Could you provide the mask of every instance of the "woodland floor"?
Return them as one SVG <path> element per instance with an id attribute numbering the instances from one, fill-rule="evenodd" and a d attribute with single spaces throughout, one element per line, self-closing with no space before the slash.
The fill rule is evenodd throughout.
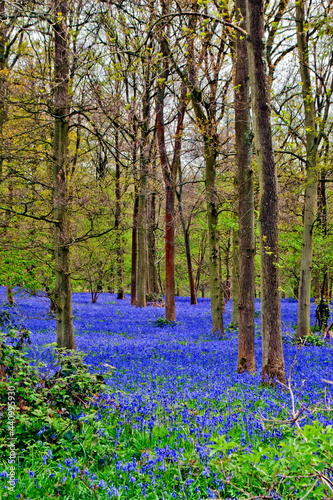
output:
<path id="1" fill-rule="evenodd" d="M 95 410 L 93 425 L 81 415 L 86 442 L 73 435 L 60 448 L 41 440 L 34 446 L 32 460 L 22 457 L 18 470 L 17 486 L 12 497 L 7 493 L 5 469 L 1 476 L 0 498 L 98 498 L 198 499 L 203 498 L 301 498 L 314 484 L 310 469 L 317 465 L 309 462 L 308 483 L 291 481 L 292 467 L 284 462 L 287 453 L 301 442 L 295 434 L 295 425 L 274 424 L 273 420 L 289 420 L 291 408 L 291 394 L 279 387 L 274 390 L 261 387 L 260 300 L 256 300 L 256 358 L 257 374 L 237 375 L 237 331 L 226 329 L 225 339 L 218 339 L 211 334 L 210 299 L 198 299 L 198 306 L 190 306 L 188 298 L 176 297 L 177 324 L 158 326 L 158 318 L 164 316 L 164 309 L 152 306 L 142 309 L 131 307 L 129 297 L 122 301 L 109 294 L 101 295 L 96 304 L 92 304 L 89 293 L 73 294 L 74 322 L 77 349 L 86 352 L 85 361 L 91 366 L 91 370 L 106 371 L 105 363 L 116 367 L 113 376 L 107 381 L 111 392 Z M 301 421 L 301 428 L 310 424 L 316 438 L 329 430 L 328 440 L 332 439 L 333 413 L 326 407 L 331 390 L 321 379 L 333 380 L 333 351 L 329 342 L 325 347 L 306 346 L 301 348 L 291 377 L 296 406 L 303 402 L 310 410 L 318 402 L 319 410 L 304 412 L 305 419 Z M 49 363 L 52 357 L 49 345 L 56 339 L 56 322 L 47 316 L 49 301 L 43 297 L 28 297 L 23 295 L 17 297 L 14 311 L 17 323 L 31 331 L 30 357 Z M 297 350 L 290 340 L 295 333 L 297 301 L 285 299 L 281 301 L 284 343 L 284 352 L 287 377 Z M 331 488 L 319 481 L 307 498 L 333 498 L 324 496 Z M 230 323 L 231 301 L 224 314 L 225 327 Z M 298 479 L 307 466 L 300 462 L 296 474 Z M 3 287 L 0 298 L 2 304 L 5 299 Z M 279 470 L 284 472 L 279 486 Z M 94 431 L 88 440 L 90 425 Z M 332 479 L 332 473 L 326 471 L 327 477 Z M 312 317 L 316 307 L 312 303 Z"/>

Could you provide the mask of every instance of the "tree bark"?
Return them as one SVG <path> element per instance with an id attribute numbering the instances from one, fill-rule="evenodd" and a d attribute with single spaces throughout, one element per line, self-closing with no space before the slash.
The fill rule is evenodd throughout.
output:
<path id="1" fill-rule="evenodd" d="M 159 291 L 157 274 L 156 263 L 156 239 L 155 235 L 156 225 L 156 196 L 154 192 L 152 192 L 149 201 L 149 207 L 148 220 L 149 218 L 148 227 L 148 256 L 149 278 L 149 284 L 150 292 L 158 295 Z"/>
<path id="2" fill-rule="evenodd" d="M 138 263 L 137 286 L 137 307 L 146 307 L 147 303 L 146 299 L 148 271 L 147 268 L 147 187 L 148 165 L 151 153 L 151 145 L 148 140 L 149 134 L 150 102 L 151 99 L 150 94 L 150 68 L 149 61 L 144 69 L 145 87 L 142 106 L 142 118 L 140 126 L 141 132 L 140 157 L 138 192 Z"/>
<path id="3" fill-rule="evenodd" d="M 69 106 L 69 93 L 68 88 L 69 74 L 68 51 L 68 40 L 66 20 L 68 7 L 67 0 L 54 0 L 54 7 L 55 57 L 54 117 L 55 115 L 54 130 L 53 155 L 53 200 L 54 214 L 56 219 L 54 240 L 55 254 L 55 292 L 57 327 L 57 346 L 75 350 L 72 305 L 72 295 L 70 275 L 69 236 L 68 195 L 67 190 L 68 150 Z"/>
<path id="4" fill-rule="evenodd" d="M 7 116 L 6 109 L 6 87 L 7 83 L 6 76 L 6 69 L 7 63 L 5 51 L 6 47 L 6 32 L 4 24 L 4 21 L 1 21 L 0 32 L 0 182 L 2 182 L 3 170 L 3 164 L 5 152 L 4 149 L 4 138 L 3 134 L 5 121 Z M 5 4 L 4 0 L 0 0 L 0 13 L 1 19 L 5 19 Z"/>
<path id="5" fill-rule="evenodd" d="M 213 82 L 210 86 L 210 100 L 204 102 L 202 91 L 198 90 L 197 85 L 195 58 L 195 50 L 193 33 L 195 33 L 196 27 L 196 18 L 192 17 L 189 22 L 190 30 L 188 36 L 188 57 L 187 61 L 188 69 L 188 73 L 187 78 L 190 85 L 191 95 L 191 100 L 195 115 L 197 125 L 201 133 L 204 144 L 205 166 L 205 188 L 209 242 L 210 282 L 210 294 L 211 304 L 212 326 L 213 334 L 224 335 L 222 311 L 224 303 L 221 287 L 221 279 L 219 265 L 218 213 L 218 198 L 215 185 L 216 169 L 216 160 L 218 153 L 218 140 L 216 116 L 216 86 Z M 197 9 L 198 5 L 195 1 L 192 8 Z M 216 69 L 219 65 L 220 61 L 216 65 Z"/>
<path id="6" fill-rule="evenodd" d="M 234 327 L 238 326 L 239 320 L 239 242 L 238 229 L 233 229 L 232 234 L 232 288 L 231 292 L 232 302 L 232 306 L 231 323 Z"/>
<path id="7" fill-rule="evenodd" d="M 137 260 L 138 238 L 137 232 L 138 218 L 138 205 L 139 201 L 138 196 L 138 188 L 135 182 L 134 193 L 134 201 L 132 221 L 132 231 L 131 254 L 131 305 L 136 305 L 137 301 Z M 135 139 L 134 143 L 133 154 L 133 163 L 134 169 L 136 169 L 137 151 L 137 142 Z M 136 124 L 134 126 L 134 133 L 136 137 L 137 131 Z"/>
<path id="8" fill-rule="evenodd" d="M 230 270 L 230 261 L 232 257 L 232 253 L 230 252 L 231 248 L 231 244 L 230 229 L 228 232 L 227 243 L 227 245 L 225 255 L 225 260 L 224 258 L 226 269 L 226 277 L 224 289 L 223 294 L 225 300 L 225 304 L 228 304 L 231 295 Z M 222 264 L 220 272 L 221 277 L 222 279 Z"/>
<path id="9" fill-rule="evenodd" d="M 235 115 L 235 137 L 238 174 L 238 206 L 239 226 L 238 231 L 239 245 L 238 249 L 239 263 L 239 299 L 238 338 L 238 362 L 237 369 L 238 373 L 255 372 L 255 349 L 254 345 L 255 337 L 255 264 L 254 200 L 252 153 L 252 143 L 253 139 L 251 127 L 250 102 L 249 67 L 246 40 L 237 33 L 234 89 Z M 239 20 L 242 28 L 246 29 L 246 4 L 244 0 L 237 0 L 236 5 Z"/>
<path id="10" fill-rule="evenodd" d="M 184 118 L 187 105 L 186 98 L 186 88 L 183 83 L 180 99 L 174 146 L 173 157 L 171 165 L 169 163 L 166 151 L 165 139 L 164 108 L 165 86 L 169 71 L 166 61 L 161 74 L 164 77 L 163 82 L 159 87 L 157 92 L 156 115 L 157 130 L 161 167 L 165 185 L 166 195 L 165 225 L 165 317 L 167 321 L 176 321 L 175 304 L 175 217 L 174 211 L 175 191 L 176 176 L 179 169 L 182 131 Z M 167 57 L 167 51 L 162 37 L 161 42 L 161 49 L 165 56 L 165 62 Z"/>
<path id="11" fill-rule="evenodd" d="M 123 262 L 123 245 L 121 229 L 121 169 L 119 157 L 120 153 L 119 136 L 119 132 L 117 129 L 115 137 L 115 145 L 116 151 L 115 155 L 116 165 L 116 184 L 115 188 L 116 194 L 115 221 L 116 241 L 117 263 L 117 299 L 121 300 L 125 299 L 124 281 Z"/>
<path id="12" fill-rule="evenodd" d="M 260 212 L 259 217 L 260 239 L 261 275 L 261 305 L 263 361 L 262 372 L 262 383 L 267 384 L 274 384 L 276 379 L 284 383 L 286 383 L 282 341 L 279 281 L 278 230 L 278 190 L 276 169 L 273 152 L 270 112 L 269 86 L 265 60 L 264 5 L 263 0 L 247 0 L 249 42 L 248 46 L 249 68 L 256 154 L 258 167 L 260 191 Z"/>
<path id="13" fill-rule="evenodd" d="M 194 279 L 191 251 L 189 235 L 189 227 L 187 227 L 184 214 L 182 199 L 182 176 L 181 165 L 179 161 L 179 182 L 180 184 L 179 191 L 176 191 L 177 196 L 178 200 L 178 205 L 181 222 L 182 227 L 184 236 L 186 257 L 187 261 L 188 274 L 190 287 L 190 300 L 191 305 L 197 305 L 197 297 Z"/>
<path id="14" fill-rule="evenodd" d="M 140 171 L 138 202 L 138 268 L 137 291 L 137 307 L 146 307 L 147 273 L 147 260 L 146 255 L 147 251 L 146 238 L 146 225 L 147 221 L 146 206 L 147 173 L 146 170 L 146 158 L 141 158 L 142 165 Z"/>
<path id="15" fill-rule="evenodd" d="M 166 186 L 166 203 L 165 226 L 165 260 L 166 264 L 165 275 L 165 317 L 167 321 L 176 321 L 175 308 L 175 249 L 174 226 L 174 190 L 173 186 Z"/>
<path id="16" fill-rule="evenodd" d="M 302 248 L 298 302 L 297 337 L 301 337 L 310 333 L 310 309 L 311 281 L 313 250 L 314 223 L 316 218 L 317 200 L 317 173 L 316 169 L 317 157 L 316 124 L 316 114 L 314 100 L 312 96 L 308 52 L 308 46 L 304 23 L 304 0 L 301 0 L 296 3 L 296 24 L 298 53 L 302 86 L 302 93 L 305 117 L 306 149 L 306 181 L 304 205 Z"/>
<path id="17" fill-rule="evenodd" d="M 215 184 L 215 180 L 216 148 L 214 144 L 214 138 L 207 134 L 205 137 L 204 152 L 205 150 L 206 195 L 207 215 L 209 239 L 210 261 L 210 289 L 211 309 L 213 334 L 224 335 L 223 319 L 222 314 L 222 300 L 224 304 L 221 288 L 221 281 L 219 265 L 219 256 L 218 221 L 218 202 Z"/>

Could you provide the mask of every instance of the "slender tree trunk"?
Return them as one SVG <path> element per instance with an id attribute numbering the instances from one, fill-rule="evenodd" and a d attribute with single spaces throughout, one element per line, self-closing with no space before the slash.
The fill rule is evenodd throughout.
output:
<path id="1" fill-rule="evenodd" d="M 236 327 L 239 322 L 239 242 L 238 229 L 233 229 L 232 236 L 232 305 L 231 324 Z"/>
<path id="2" fill-rule="evenodd" d="M 252 143 L 253 139 L 251 127 L 250 108 L 250 101 L 249 70 L 246 40 L 237 33 L 234 89 L 235 115 L 235 135 L 238 172 L 238 196 L 239 204 L 238 208 L 239 224 L 238 234 L 239 238 L 239 246 L 238 250 L 239 260 L 239 310 L 238 333 L 238 365 L 237 369 L 238 373 L 255 372 L 255 263 L 254 200 L 252 153 Z M 242 28 L 246 29 L 246 4 L 244 0 L 236 0 L 236 7 Z"/>
<path id="3" fill-rule="evenodd" d="M 231 287 L 230 278 L 230 262 L 231 256 L 230 258 L 231 242 L 230 232 L 229 230 L 227 245 L 225 256 L 226 276 L 225 287 L 223 295 L 224 295 L 225 299 L 225 304 L 229 304 L 228 303 L 230 299 L 230 291 Z M 222 268 L 221 266 L 220 275 L 222 278 Z"/>
<path id="4" fill-rule="evenodd" d="M 165 225 L 166 229 L 165 238 L 165 258 L 166 262 L 165 289 L 166 290 L 165 297 L 165 316 L 167 321 L 174 320 L 176 319 L 175 312 L 175 249 L 174 226 L 174 191 L 173 186 L 166 186 L 166 204 Z"/>
<path id="5" fill-rule="evenodd" d="M 210 261 L 210 290 L 211 308 L 213 332 L 215 334 L 224 335 L 222 311 L 222 300 L 224 304 L 221 288 L 221 280 L 219 266 L 219 257 L 218 222 L 218 200 L 215 185 L 215 175 L 216 152 L 213 143 L 214 139 L 206 135 L 205 142 L 205 152 L 206 194 L 207 216 L 209 239 Z"/>
<path id="6" fill-rule="evenodd" d="M 222 313 L 225 312 L 225 294 L 223 281 L 222 276 L 223 278 L 222 265 L 222 259 L 221 244 L 219 243 L 218 248 L 218 262 L 219 266 L 218 268 L 220 284 L 220 305 Z M 218 232 L 217 236 L 218 240 L 220 242 L 220 234 Z"/>
<path id="7" fill-rule="evenodd" d="M 308 47 L 304 22 L 304 1 L 300 0 L 296 5 L 296 19 L 297 41 L 302 87 L 302 93 L 304 106 L 306 139 L 306 153 L 307 157 L 306 170 L 306 180 L 304 208 L 302 247 L 300 278 L 298 300 L 298 304 L 297 337 L 301 337 L 310 333 L 310 307 L 311 285 L 311 278 L 313 250 L 314 223 L 316 218 L 317 200 L 317 183 L 316 160 L 317 153 L 316 140 L 316 125 L 315 121 L 316 115 L 314 101 L 312 97 L 310 72 L 308 54 Z"/>
<path id="8" fill-rule="evenodd" d="M 149 131 L 148 132 L 150 113 L 150 75 L 149 64 L 145 70 L 145 84 L 146 86 L 143 98 L 143 103 L 141 129 L 140 164 L 138 190 L 138 263 L 137 286 L 137 307 L 146 307 L 147 281 L 148 276 L 147 263 L 147 186 L 148 166 L 151 153 L 151 146 L 148 141 Z"/>
<path id="9" fill-rule="evenodd" d="M 117 262 L 117 299 L 121 300 L 125 299 L 125 292 L 123 283 L 124 279 L 123 272 L 123 246 L 121 228 L 121 174 L 119 157 L 120 153 L 119 135 L 119 131 L 117 129 L 115 138 L 116 156 L 116 196 L 115 219 L 116 240 Z"/>
<path id="10" fill-rule="evenodd" d="M 164 66 L 162 74 L 164 77 L 162 85 L 159 86 L 157 93 L 156 118 L 158 139 L 161 166 L 165 184 L 166 194 L 165 225 L 165 261 L 166 265 L 165 272 L 165 317 L 167 321 L 175 321 L 176 317 L 175 310 L 175 218 L 174 210 L 175 190 L 176 177 L 179 167 L 181 147 L 181 140 L 184 117 L 187 105 L 186 100 L 186 88 L 183 83 L 178 114 L 173 156 L 172 164 L 170 165 L 167 157 L 165 141 L 164 107 L 165 85 L 168 74 L 168 67 Z M 162 39 L 161 44 L 161 49 L 166 53 Z"/>
<path id="11" fill-rule="evenodd" d="M 74 332 L 73 327 L 72 296 L 70 273 L 69 238 L 68 198 L 67 189 L 68 152 L 69 100 L 68 83 L 69 75 L 68 52 L 68 40 L 66 20 L 68 6 L 66 0 L 54 0 L 55 59 L 54 115 L 55 119 L 54 128 L 53 157 L 53 197 L 54 215 L 56 220 L 54 241 L 55 251 L 55 299 L 57 306 L 56 316 L 57 320 L 57 346 L 75 350 Z"/>
<path id="12" fill-rule="evenodd" d="M 152 192 L 149 201 L 149 213 L 148 217 L 149 221 L 148 240 L 148 256 L 149 278 L 149 287 L 151 293 L 159 293 L 158 280 L 157 276 L 156 261 L 156 239 L 155 235 L 156 225 L 156 197 L 154 192 Z"/>
<path id="13" fill-rule="evenodd" d="M 5 9 L 5 0 L 0 0 L 0 7 L 1 24 L 0 29 L 0 186 L 2 182 L 3 172 L 3 165 L 6 153 L 4 147 L 4 127 L 7 120 L 6 98 L 7 90 L 7 75 L 6 75 L 8 68 L 6 54 L 6 32 L 4 19 L 6 14 Z M 13 292 L 9 276 L 6 277 L 6 295 L 8 304 L 13 305 L 15 304 Z M 9 209 L 5 216 L 3 236 L 6 237 L 8 227 L 10 222 L 11 214 Z M 9 206 L 12 202 L 12 187 L 10 184 L 9 189 Z"/>
<path id="14" fill-rule="evenodd" d="M 139 201 L 138 197 L 137 188 L 135 190 L 135 198 L 133 211 L 132 230 L 132 243 L 131 266 L 131 305 L 136 305 L 137 301 L 136 297 L 137 293 L 137 242 L 138 238 L 137 234 L 138 212 L 138 201 Z"/>
<path id="15" fill-rule="evenodd" d="M 15 303 L 13 292 L 13 291 L 10 284 L 9 283 L 9 278 L 7 278 L 6 288 L 6 292 L 7 302 L 10 306 L 13 306 Z"/>
<path id="16" fill-rule="evenodd" d="M 5 19 L 5 0 L 0 0 L 0 14 L 1 18 L 0 33 L 0 182 L 2 182 L 3 170 L 3 164 L 5 152 L 4 149 L 4 126 L 6 119 L 7 114 L 6 111 L 6 87 L 7 83 L 6 76 L 6 70 L 7 62 L 5 53 L 6 45 L 6 33 L 3 19 Z"/>
<path id="17" fill-rule="evenodd" d="M 321 171 L 320 184 L 319 182 L 318 211 L 318 216 L 320 223 L 322 235 L 324 239 L 328 236 L 327 217 L 327 211 L 326 188 L 326 180 L 325 167 Z M 327 265 L 325 263 L 323 273 L 323 280 L 322 291 L 321 295 L 329 302 L 329 270 Z M 327 146 L 327 157 L 328 155 L 328 144 Z"/>
<path id="18" fill-rule="evenodd" d="M 197 296 L 195 286 L 193 270 L 191 251 L 190 245 L 189 234 L 189 229 L 186 224 L 184 214 L 182 200 L 182 187 L 181 168 L 179 169 L 180 177 L 180 187 L 179 192 L 175 193 L 177 194 L 179 211 L 185 242 L 185 248 L 187 263 L 188 273 L 190 288 L 190 293 L 191 305 L 197 305 Z"/>
<path id="19" fill-rule="evenodd" d="M 207 239 L 206 230 L 202 235 L 199 248 L 198 263 L 195 281 L 196 291 L 198 293 L 200 286 L 201 274 L 205 256 L 207 243 Z"/>
<path id="20" fill-rule="evenodd" d="M 283 383 L 286 381 L 284 363 L 282 340 L 279 283 L 278 230 L 278 190 L 276 169 L 273 152 L 270 113 L 269 86 L 265 61 L 264 4 L 263 0 L 248 0 L 247 5 L 249 42 L 248 46 L 249 66 L 256 154 L 258 167 L 260 190 L 260 212 L 259 216 L 260 238 L 261 273 L 261 306 L 263 357 L 262 380 L 264 384 L 274 384 L 275 378 Z"/>
<path id="21" fill-rule="evenodd" d="M 140 172 L 138 203 L 138 268 L 137 291 L 137 307 L 146 307 L 147 279 L 147 256 L 146 233 L 147 214 L 146 213 L 146 200 L 147 178 L 146 166 L 144 164 Z"/>

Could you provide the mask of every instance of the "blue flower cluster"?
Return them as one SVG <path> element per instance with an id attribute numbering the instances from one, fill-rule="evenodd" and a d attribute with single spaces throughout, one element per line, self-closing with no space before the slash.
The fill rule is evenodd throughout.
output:
<path id="1" fill-rule="evenodd" d="M 218 339 L 211 334 L 210 299 L 198 299 L 198 305 L 191 306 L 188 298 L 176 297 L 177 325 L 158 328 L 156 321 L 164 312 L 162 308 L 150 307 L 143 309 L 130 306 L 130 297 L 118 301 L 113 294 L 102 294 L 97 303 L 92 304 L 88 293 L 73 294 L 74 323 L 77 349 L 86 352 L 85 361 L 95 370 L 106 372 L 109 365 L 116 367 L 112 377 L 108 381 L 112 394 L 99 400 L 100 413 L 116 409 L 122 417 L 117 424 L 114 449 L 125 425 L 150 434 L 163 428 L 163 439 L 170 439 L 170 445 L 157 446 L 152 450 L 143 450 L 139 464 L 134 456 L 127 464 L 113 456 L 119 476 L 127 475 L 130 483 L 137 484 L 144 498 L 147 485 L 141 478 L 143 472 L 150 475 L 150 485 L 157 481 L 168 463 L 184 463 L 184 447 L 193 446 L 203 468 L 202 474 L 210 478 L 209 484 L 216 491 L 224 490 L 223 480 L 210 469 L 211 444 L 217 436 L 224 436 L 227 442 L 237 438 L 244 450 L 250 453 L 255 442 L 280 439 L 281 431 L 278 427 L 268 428 L 261 423 L 266 419 L 281 418 L 281 406 L 285 408 L 284 417 L 291 408 L 290 394 L 278 387 L 274 390 L 261 387 L 261 349 L 260 317 L 256 318 L 256 374 L 237 374 L 237 332 L 226 329 L 226 339 Z M 327 347 L 303 347 L 299 352 L 292 376 L 296 404 L 306 400 L 309 407 L 323 398 L 325 384 L 322 379 L 333 379 L 332 349 L 328 341 Z M 56 340 L 56 321 L 48 316 L 49 302 L 47 298 L 17 295 L 15 309 L 16 321 L 32 332 L 31 357 L 46 362 L 51 361 L 51 352 L 46 345 Z M 293 336 L 297 317 L 297 302 L 286 298 L 282 303 L 283 335 Z M 285 343 L 284 350 L 286 373 L 290 370 L 297 348 L 290 343 Z M 195 475 L 190 464 L 181 488 L 195 488 Z M 119 484 L 103 484 L 98 487 L 107 489 L 110 498 L 118 496 Z M 323 425 L 333 424 L 332 414 L 323 412 L 315 417 Z M 74 464 L 64 463 L 68 470 L 64 477 L 79 473 Z M 231 316 L 231 301 L 224 314 L 224 324 L 229 325 Z M 45 464 L 53 458 L 49 451 L 42 457 Z M 314 322 L 315 304 L 311 304 L 311 315 Z M 214 498 L 214 492 L 207 491 L 205 497 Z M 88 472 L 87 480 L 93 484 L 95 480 Z M 4 289 L 0 289 L 0 299 L 4 301 Z M 256 310 L 260 312 L 260 300 L 256 300 Z M 314 418 L 310 414 L 303 424 Z M 229 447 L 227 454 L 232 454 L 234 450 Z M 102 427 L 98 434 L 105 435 Z M 35 472 L 29 471 L 31 478 Z"/>

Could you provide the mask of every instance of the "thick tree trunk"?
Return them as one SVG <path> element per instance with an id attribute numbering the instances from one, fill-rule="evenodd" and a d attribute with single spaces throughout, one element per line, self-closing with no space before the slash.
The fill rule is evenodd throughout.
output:
<path id="1" fill-rule="evenodd" d="M 302 92 L 304 107 L 305 118 L 306 150 L 307 159 L 306 166 L 306 184 L 305 191 L 302 248 L 298 302 L 297 337 L 301 337 L 310 333 L 310 311 L 311 279 L 313 250 L 314 224 L 316 218 L 317 202 L 317 182 L 316 159 L 317 155 L 316 132 L 316 115 L 314 101 L 312 97 L 310 71 L 309 67 L 308 48 L 306 29 L 304 22 L 304 1 L 300 0 L 296 5 L 296 24 L 298 52 L 302 85 Z"/>
<path id="2" fill-rule="evenodd" d="M 121 174 L 119 157 L 120 153 L 119 146 L 120 148 L 119 139 L 119 132 L 117 129 L 115 138 L 116 156 L 116 184 L 115 188 L 116 194 L 115 220 L 116 240 L 117 262 L 117 299 L 121 300 L 125 299 L 125 293 L 123 281 L 124 281 L 123 262 L 123 245 L 121 227 Z"/>
<path id="3" fill-rule="evenodd" d="M 55 251 L 55 299 L 57 307 L 56 313 L 57 323 L 57 346 L 75 350 L 74 332 L 73 327 L 72 296 L 70 274 L 69 237 L 68 198 L 66 180 L 68 165 L 68 126 L 69 104 L 68 81 L 69 70 L 68 59 L 68 41 L 66 21 L 67 11 L 67 0 L 55 0 L 54 5 L 55 61 L 54 115 L 55 115 L 53 147 L 53 199 L 54 215 L 56 220 L 54 241 Z"/>
<path id="4" fill-rule="evenodd" d="M 255 349 L 254 345 L 255 337 L 255 264 L 254 200 L 252 153 L 252 136 L 250 112 L 249 71 L 246 39 L 237 33 L 234 89 L 235 115 L 235 136 L 238 173 L 238 197 L 239 203 L 238 207 L 239 225 L 238 233 L 239 239 L 238 253 L 239 257 L 239 309 L 238 332 L 238 364 L 237 371 L 242 374 L 244 371 L 255 372 Z M 242 20 L 241 27 L 246 29 L 246 3 L 242 0 L 237 0 L 236 4 L 239 20 Z"/>
<path id="5" fill-rule="evenodd" d="M 270 115 L 269 87 L 265 61 L 264 4 L 263 0 L 247 0 L 249 42 L 248 46 L 249 66 L 256 154 L 258 167 L 260 190 L 260 212 L 259 216 L 260 238 L 261 273 L 261 307 L 263 356 L 262 383 L 273 384 L 276 379 L 284 383 L 286 381 L 284 363 L 282 340 L 279 283 L 278 228 L 278 191 L 276 167 L 274 161 Z"/>

